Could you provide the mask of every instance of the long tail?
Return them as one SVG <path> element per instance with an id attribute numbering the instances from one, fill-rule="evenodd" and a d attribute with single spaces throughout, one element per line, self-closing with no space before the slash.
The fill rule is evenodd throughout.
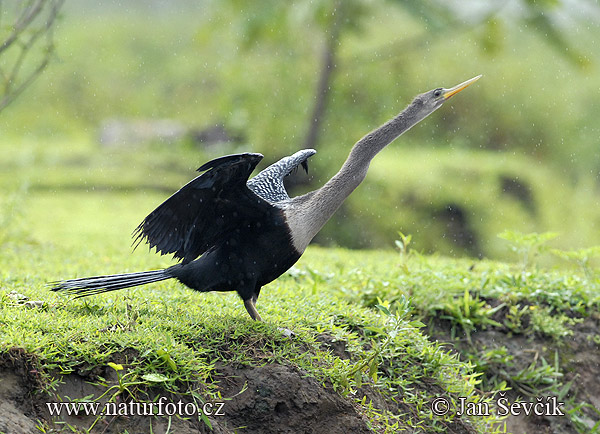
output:
<path id="1" fill-rule="evenodd" d="M 160 270 L 110 275 L 83 278 L 67 280 L 51 283 L 52 286 L 51 291 L 64 291 L 76 296 L 76 298 L 132 287 L 165 280 L 173 277 L 168 269 Z"/>

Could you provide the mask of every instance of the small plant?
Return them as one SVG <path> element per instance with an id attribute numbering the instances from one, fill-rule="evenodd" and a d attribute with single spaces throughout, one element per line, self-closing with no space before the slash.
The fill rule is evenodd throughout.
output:
<path id="1" fill-rule="evenodd" d="M 399 240 L 395 240 L 395 245 L 399 252 L 402 262 L 403 267 L 407 272 L 406 261 L 409 254 L 409 247 L 411 243 L 412 237 L 410 234 L 408 235 L 403 234 L 401 231 L 397 231 L 400 238 Z"/>
<path id="2" fill-rule="evenodd" d="M 503 390 L 506 386 L 506 378 L 505 369 L 513 365 L 514 356 L 508 352 L 506 346 L 492 348 L 484 347 L 480 350 L 467 354 L 468 359 L 478 373 L 483 373 L 487 374 L 482 379 L 485 385 L 490 389 Z"/>
<path id="3" fill-rule="evenodd" d="M 132 387 L 145 384 L 144 382 L 136 380 L 136 375 L 134 372 L 130 372 L 123 374 L 120 372 L 124 370 L 123 365 L 110 362 L 109 361 L 108 366 L 115 370 L 117 375 L 118 380 L 117 384 L 109 387 L 107 383 L 101 382 L 99 384 L 108 388 L 103 394 L 91 400 L 93 401 L 99 401 L 106 396 L 108 396 L 108 402 L 117 402 L 119 396 L 126 392 L 131 398 L 135 398 Z M 97 423 L 104 415 L 100 414 L 95 419 L 91 426 L 87 430 L 91 431 Z M 85 401 L 89 401 L 92 397 L 91 395 L 84 398 Z"/>
<path id="4" fill-rule="evenodd" d="M 532 306 L 531 313 L 531 327 L 534 332 L 548 336 L 558 341 L 561 339 L 574 334 L 570 326 L 583 321 L 583 319 L 571 318 L 565 314 L 558 312 L 554 313 L 551 308 Z"/>
<path id="5" fill-rule="evenodd" d="M 524 320 L 528 318 L 529 310 L 533 307 L 529 305 L 525 305 L 515 304 L 508 307 L 508 311 L 505 316 L 503 322 L 505 326 L 509 330 L 514 333 L 521 334 L 525 333 L 527 327 L 524 324 Z"/>
<path id="6" fill-rule="evenodd" d="M 355 388 L 360 388 L 362 385 L 363 374 L 366 374 L 372 381 L 377 382 L 381 359 L 381 355 L 401 332 L 409 328 L 420 327 L 425 326 L 419 321 L 414 321 L 408 322 L 404 319 L 410 314 L 410 307 L 409 302 L 404 296 L 402 299 L 396 303 L 394 313 L 390 312 L 390 306 L 389 302 L 381 302 L 375 306 L 387 319 L 385 327 L 367 326 L 367 330 L 380 336 L 386 336 L 385 340 L 379 343 L 374 340 L 371 341 L 372 351 L 347 370 L 339 373 L 339 381 L 343 388 L 349 388 L 349 379 L 353 379 Z"/>
<path id="7" fill-rule="evenodd" d="M 494 313 L 506 305 L 503 303 L 493 308 L 484 300 L 479 300 L 479 293 L 474 298 L 468 289 L 465 289 L 463 297 L 453 299 L 443 307 L 445 313 L 442 318 L 450 320 L 453 324 L 452 333 L 453 337 L 455 333 L 455 326 L 459 326 L 464 332 L 469 343 L 471 343 L 471 338 L 470 333 L 480 327 L 484 329 L 489 326 L 502 328 L 502 325 L 491 318 Z"/>
<path id="8" fill-rule="evenodd" d="M 396 239 L 395 244 L 399 251 L 402 256 L 407 255 L 410 243 L 411 243 L 412 237 L 410 234 L 406 235 L 404 234 L 400 231 L 397 232 L 401 240 L 397 240 Z"/>
<path id="9" fill-rule="evenodd" d="M 531 266 L 534 259 L 541 253 L 548 249 L 544 244 L 558 236 L 558 234 L 554 232 L 550 232 L 538 233 L 534 232 L 526 234 L 516 231 L 511 231 L 507 230 L 499 234 L 498 237 L 506 240 L 511 243 L 510 248 L 519 256 L 523 272 Z"/>
<path id="10" fill-rule="evenodd" d="M 136 376 L 135 372 L 130 372 L 123 374 L 120 372 L 124 370 L 123 365 L 110 362 L 109 361 L 108 366 L 115 370 L 118 378 L 117 384 L 109 387 L 104 393 L 94 400 L 99 400 L 105 396 L 110 395 L 108 402 L 115 402 L 118 396 L 124 393 L 122 392 L 127 392 L 131 398 L 134 398 L 135 396 L 131 388 L 134 386 L 145 384 L 144 382 L 134 380 Z M 103 384 L 104 386 L 108 386 L 107 384 Z M 130 379 L 131 376 L 134 379 Z"/>
<path id="11" fill-rule="evenodd" d="M 591 264 L 592 259 L 596 258 L 600 258 L 600 245 L 588 248 L 571 251 L 564 251 L 552 248 L 551 253 L 565 260 L 573 262 L 580 267 L 587 280 L 591 282 L 594 278 L 594 270 Z"/>
<path id="12" fill-rule="evenodd" d="M 530 365 L 510 377 L 510 384 L 517 390 L 524 395 L 532 397 L 536 397 L 549 392 L 553 392 L 563 375 L 560 371 L 558 364 L 558 358 L 555 356 L 555 364 L 551 365 L 542 357 L 538 358 L 537 352 L 534 358 Z M 537 363 L 540 359 L 540 364 Z"/>

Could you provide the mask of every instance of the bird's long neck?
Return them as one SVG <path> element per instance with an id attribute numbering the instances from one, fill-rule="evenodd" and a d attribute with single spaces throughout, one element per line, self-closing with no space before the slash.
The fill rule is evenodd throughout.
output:
<path id="1" fill-rule="evenodd" d="M 296 249 L 302 252 L 317 233 L 347 198 L 364 179 L 372 159 L 391 142 L 425 117 L 416 108 L 414 102 L 397 116 L 365 136 L 356 143 L 351 150 L 349 155 L 339 171 L 321 188 L 306 195 L 295 198 L 292 202 L 293 206 L 286 214 Z"/>

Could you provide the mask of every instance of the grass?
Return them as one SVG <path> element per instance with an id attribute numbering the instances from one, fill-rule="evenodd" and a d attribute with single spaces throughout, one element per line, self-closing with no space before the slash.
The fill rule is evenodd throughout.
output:
<path id="1" fill-rule="evenodd" d="M 386 392 L 390 399 L 402 397 L 417 413 L 408 420 L 398 414 L 383 414 L 374 410 L 369 414 L 374 426 L 418 426 L 426 422 L 432 429 L 453 418 L 426 420 L 431 416 L 426 405 L 432 398 L 425 386 L 419 386 L 426 379 L 438 385 L 443 393 L 452 396 L 466 396 L 475 401 L 483 399 L 475 389 L 477 382 L 466 365 L 434 343 L 429 342 L 406 316 L 367 309 L 350 302 L 329 283 L 314 282 L 315 275 L 298 268 L 264 290 L 258 306 L 267 322 L 256 323 L 249 320 L 237 296 L 232 294 L 196 294 L 172 282 L 81 300 L 72 301 L 48 291 L 44 285 L 50 268 L 62 268 L 59 263 L 71 259 L 58 249 L 31 248 L 28 268 L 23 258 L 25 252 L 14 247 L 10 255 L 2 255 L 2 270 L 20 270 L 15 274 L 3 271 L 0 304 L 3 320 L 2 350 L 17 347 L 38 356 L 49 390 L 62 375 L 117 363 L 118 354 L 133 349 L 137 356 L 122 365 L 127 378 L 117 384 L 106 384 L 106 392 L 113 400 L 118 395 L 139 400 L 157 381 L 165 391 L 182 395 L 195 393 L 207 401 L 218 396 L 218 388 L 211 381 L 216 363 L 239 365 L 287 364 L 296 366 L 325 384 L 332 384 L 341 393 L 352 397 L 363 384 L 370 384 Z M 346 342 L 353 359 L 344 360 L 323 349 L 317 339 L 323 333 Z M 86 258 L 68 266 L 83 274 L 100 274 L 103 263 L 89 262 Z M 312 266 L 328 256 L 328 252 L 316 249 L 306 257 Z M 138 266 L 124 253 L 116 258 L 125 270 Z M 292 329 L 297 336 L 293 339 L 285 338 L 277 328 L 282 326 Z M 45 256 L 44 265 L 35 269 L 36 253 Z M 338 251 L 338 255 L 357 261 L 359 255 Z M 483 432 L 492 419 L 475 421 Z M 367 402 L 363 402 L 365 413 L 369 413 Z"/>

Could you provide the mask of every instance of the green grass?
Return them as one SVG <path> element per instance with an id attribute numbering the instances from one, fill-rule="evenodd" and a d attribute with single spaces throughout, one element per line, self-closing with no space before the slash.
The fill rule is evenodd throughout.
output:
<path id="1" fill-rule="evenodd" d="M 357 263 L 365 259 L 360 253 L 315 250 L 308 252 L 305 264 L 264 289 L 258 308 L 267 322 L 255 323 L 250 320 L 235 294 L 197 294 L 172 282 L 74 301 L 48 291 L 45 285 L 47 278 L 74 271 L 70 274 L 85 275 L 109 271 L 117 261 L 124 270 L 140 267 L 138 261 L 126 252 L 112 255 L 111 263 L 90 261 L 84 246 L 78 251 L 59 248 L 13 246 L 8 255 L 1 256 L 2 288 L 0 300 L 3 333 L 0 342 L 2 352 L 17 346 L 37 356 L 50 387 L 59 376 L 116 362 L 118 354 L 133 348 L 138 356 L 124 365 L 130 386 L 107 388 L 109 394 L 138 399 L 154 384 L 146 378 L 158 378 L 165 391 L 181 394 L 201 393 L 202 399 L 209 400 L 217 396 L 218 388 L 210 382 L 215 364 L 245 365 L 286 364 L 298 367 L 323 383 L 332 383 L 339 393 L 350 394 L 365 383 L 379 388 L 390 398 L 400 399 L 419 411 L 409 419 L 379 411 L 370 412 L 373 425 L 406 426 L 426 424 L 433 430 L 453 417 L 430 420 L 427 404 L 433 397 L 423 381 L 432 381 L 451 397 L 466 396 L 475 401 L 482 399 L 475 388 L 477 383 L 468 366 L 426 339 L 403 315 L 388 315 L 350 303 L 333 283 L 313 281 L 318 274 L 307 272 L 326 259 L 335 262 L 338 257 Z M 346 342 L 353 360 L 344 360 L 323 349 L 317 340 L 322 333 Z M 285 338 L 277 327 L 287 327 L 297 333 L 294 339 Z M 488 421 L 482 419 L 474 422 L 485 433 Z M 26 301 L 40 303 L 33 308 Z M 364 412 L 368 413 L 369 406 L 364 402 Z"/>

